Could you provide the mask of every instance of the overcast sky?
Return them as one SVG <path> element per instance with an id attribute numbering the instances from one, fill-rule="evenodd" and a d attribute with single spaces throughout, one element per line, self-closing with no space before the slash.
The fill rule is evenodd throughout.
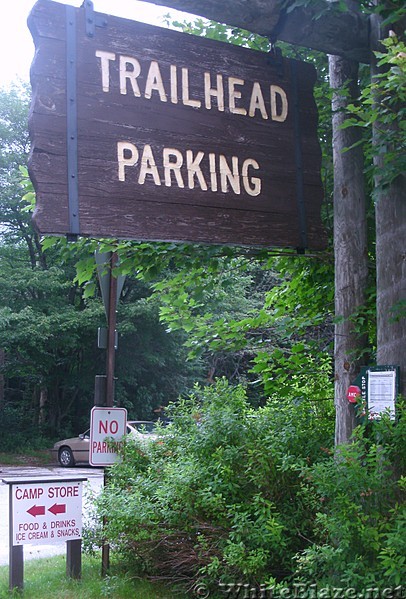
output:
<path id="1" fill-rule="evenodd" d="M 3 0 L 0 22 L 0 87 L 7 87 L 18 78 L 29 81 L 29 69 L 33 57 L 34 49 L 31 34 L 27 26 L 27 18 L 36 0 Z M 157 25 L 162 25 L 162 17 L 169 12 L 168 8 L 134 0 L 93 0 L 95 11 L 146 22 Z M 58 0 L 61 3 L 77 6 L 82 5 L 82 0 Z M 178 13 L 171 9 L 170 13 L 174 16 Z"/>

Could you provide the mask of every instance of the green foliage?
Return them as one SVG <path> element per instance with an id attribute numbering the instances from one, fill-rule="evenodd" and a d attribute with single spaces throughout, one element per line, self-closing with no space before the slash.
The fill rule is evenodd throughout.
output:
<path id="1" fill-rule="evenodd" d="M 317 20 L 327 14 L 337 14 L 349 11 L 348 0 L 282 0 L 281 6 L 288 14 L 294 10 L 299 8 L 310 8 L 313 13 L 313 18 Z M 367 14 L 377 14 L 381 16 L 383 27 L 400 21 L 406 13 L 406 9 L 402 0 L 388 0 L 384 1 L 380 0 L 377 2 L 374 0 L 359 0 L 358 10 L 362 13 Z"/>
<path id="2" fill-rule="evenodd" d="M 315 21 L 319 19 L 328 13 L 334 12 L 339 13 L 347 11 L 348 8 L 345 0 L 330 0 L 328 3 L 324 0 L 283 0 L 282 6 L 288 14 L 298 8 L 306 8 L 310 7 L 313 11 Z"/>
<path id="3" fill-rule="evenodd" d="M 245 346 L 244 333 L 254 326 L 253 318 L 257 318 L 257 326 L 260 326 L 258 310 L 261 306 L 258 293 L 253 284 L 255 280 L 255 271 L 248 261 L 241 257 L 227 257 L 209 261 L 207 265 L 201 265 L 186 272 L 182 269 L 172 277 L 168 276 L 162 281 L 153 285 L 161 305 L 160 313 L 161 319 L 167 326 L 169 330 L 183 329 L 189 336 L 186 344 L 190 349 L 190 357 L 195 357 L 208 349 L 214 351 L 229 349 L 238 350 Z"/>
<path id="4" fill-rule="evenodd" d="M 332 272 L 328 263 L 314 264 L 310 262 L 296 261 L 281 257 L 277 262 L 273 261 L 273 266 L 280 274 L 280 282 L 267 293 L 265 305 L 269 315 L 268 326 L 272 328 L 274 342 L 272 348 L 259 349 L 254 361 L 253 371 L 260 376 L 267 395 L 275 398 L 294 397 L 333 398 L 333 390 L 331 354 L 332 335 L 333 287 L 331 282 Z"/>
<path id="5" fill-rule="evenodd" d="M 331 450 L 333 433 L 333 411 L 331 403 L 310 400 L 294 401 L 271 400 L 259 410 L 250 409 L 243 387 L 231 387 L 222 379 L 215 386 L 204 389 L 197 387 L 192 395 L 171 408 L 172 425 L 162 430 L 159 441 L 148 446 L 129 443 L 124 447 L 124 460 L 112 468 L 110 481 L 98 505 L 98 516 L 109 516 L 106 533 L 110 542 L 126 561 L 131 572 L 161 579 L 181 580 L 191 588 L 198 580 L 209 586 L 238 581 L 252 585 L 267 584 L 291 585 L 295 583 L 314 584 L 321 588 L 383 589 L 401 584 L 405 573 L 405 427 L 402 403 L 398 404 L 398 418 L 395 423 L 385 416 L 356 429 L 353 442 L 335 453 Z M 89 537 L 94 544 L 98 540 L 93 530 Z"/>
<path id="6" fill-rule="evenodd" d="M 7 91 L 0 89 L 0 222 L 2 226 L 0 233 L 1 238 L 16 240 L 24 239 L 29 233 L 29 215 L 20 212 L 25 205 L 22 197 L 20 182 L 21 178 L 20 168 L 26 164 L 29 148 L 29 140 L 27 124 L 28 115 L 29 97 L 26 89 L 20 89 L 16 86 Z"/>
<path id="7" fill-rule="evenodd" d="M 356 429 L 352 443 L 341 447 L 335 459 L 308 468 L 305 476 L 310 486 L 316 489 L 319 503 L 315 524 L 315 542 L 297 557 L 298 566 L 296 575 L 300 580 L 310 582 L 318 581 L 320 585 L 349 586 L 360 590 L 372 585 L 382 588 L 402 584 L 406 571 L 406 537 L 405 533 L 406 515 L 404 498 L 406 456 L 404 440 L 405 431 L 404 405 L 398 405 L 398 422 L 389 421 L 389 415 Z"/>
<path id="8" fill-rule="evenodd" d="M 265 393 L 291 397 L 312 392 L 317 388 L 319 397 L 332 397 L 330 347 L 332 335 L 333 286 L 331 266 L 328 261 L 319 263 L 288 252 L 284 258 L 276 258 L 269 252 L 248 252 L 240 249 L 166 244 L 138 244 L 132 247 L 128 244 L 124 247 L 120 244 L 118 248 L 122 269 L 137 272 L 140 280 L 159 277 L 152 287 L 153 293 L 150 300 L 160 306 L 160 319 L 169 333 L 183 332 L 190 361 L 203 360 L 210 377 L 226 375 L 229 379 L 240 380 L 244 378 L 265 386 Z M 307 373 L 310 377 L 307 389 L 305 381 Z M 251 385 L 250 395 L 257 393 Z M 250 365 L 255 368 L 249 373 Z"/>
<path id="9" fill-rule="evenodd" d="M 100 296 L 85 298 L 82 288 L 72 283 L 75 257 L 80 256 L 78 250 L 72 257 L 64 239 L 55 244 L 49 244 L 46 252 L 48 268 L 30 268 L 24 248 L 0 247 L 0 347 L 7 353 L 3 373 L 6 378 L 6 405 L 15 406 L 18 402 L 21 415 L 27 411 L 31 413 L 31 427 L 26 428 L 26 420 L 16 419 L 16 432 L 25 427 L 29 436 L 38 434 L 38 420 L 49 436 L 82 432 L 88 426 L 90 410 L 94 401 L 94 376 L 105 372 L 105 354 L 96 347 L 97 328 L 105 325 L 105 314 Z M 153 410 L 173 400 L 200 378 L 199 365 L 186 363 L 182 336 L 178 333 L 168 335 L 160 321 L 157 303 L 146 301 L 150 293 L 148 286 L 128 277 L 118 311 L 118 329 L 120 337 L 116 368 L 116 400 L 127 408 L 131 418 L 148 419 L 153 418 Z M 44 408 L 39 407 L 41 392 L 45 403 Z"/>
<path id="10" fill-rule="evenodd" d="M 202 369 L 199 361 L 190 362 L 186 360 L 187 352 L 183 345 L 184 337 L 178 330 L 169 335 L 159 320 L 159 307 L 156 302 L 148 299 L 150 292 L 149 287 L 128 278 L 124 290 L 125 295 L 120 303 L 118 314 L 118 329 L 120 336 L 116 367 L 117 382 L 116 387 L 116 396 L 122 406 L 127 408 L 130 418 L 150 420 L 154 415 L 154 411 L 176 399 L 180 393 L 186 393 L 196 380 L 202 380 Z"/>
<path id="11" fill-rule="evenodd" d="M 166 15 L 166 24 L 178 29 L 185 33 L 200 36 L 219 41 L 226 42 L 240 46 L 246 47 L 257 50 L 266 51 L 270 51 L 270 43 L 268 38 L 252 33 L 247 30 L 237 28 L 233 28 L 227 25 L 201 18 L 197 18 L 192 22 L 186 22 L 172 21 L 170 15 Z"/>
<path id="12" fill-rule="evenodd" d="M 74 273 L 72 260 L 62 266 L 60 256 L 47 262 L 38 234 L 32 227 L 30 214 L 34 201 L 33 187 L 27 176 L 26 164 L 29 146 L 27 126 L 28 96 L 24 91 L 13 88 L 9 91 L 0 93 L 0 203 L 2 218 L 0 245 L 0 348 L 5 354 L 1 374 L 4 378 L 4 395 L 1 399 L 2 426 L 12 425 L 2 436 L 3 448 L 14 449 L 18 438 L 21 448 L 36 442 L 29 440 L 48 435 L 53 436 L 56 431 L 70 426 L 72 420 L 79 424 L 85 406 L 80 403 L 81 396 L 88 394 L 93 384 L 89 353 L 84 350 L 91 329 L 95 329 L 101 311 L 94 305 L 85 311 L 81 290 L 70 282 Z M 8 430 L 13 430 L 14 436 L 9 435 Z"/>
<path id="13" fill-rule="evenodd" d="M 379 15 L 382 20 L 382 26 L 385 27 L 391 26 L 395 24 L 402 26 L 402 21 L 406 14 L 406 8 L 401 0 L 390 0 L 375 2 L 368 0 L 362 3 L 365 11 L 370 14 L 373 13 Z"/>
<path id="14" fill-rule="evenodd" d="M 0 451 L 15 452 L 26 452 L 32 450 L 49 447 L 49 439 L 37 434 L 33 437 L 33 430 L 32 415 L 27 404 L 20 402 L 19 404 L 15 403 L 7 404 L 1 412 L 1 422 Z"/>
<path id="15" fill-rule="evenodd" d="M 70 283 L 65 269 L 52 265 L 47 269 L 38 268 L 32 269 L 27 260 L 24 248 L 10 248 L 5 246 L 0 248 L 0 346 L 6 352 L 3 373 L 6 379 L 6 409 L 16 410 L 19 414 L 14 423 L 14 434 L 38 436 L 38 421 L 42 423 L 48 434 L 66 427 L 72 416 L 69 411 L 74 409 L 76 416 L 75 427 L 79 426 L 89 403 L 82 403 L 85 396 L 89 397 L 94 385 L 95 364 L 92 364 L 95 331 L 102 315 L 102 308 L 94 301 L 85 308 L 79 289 Z M 40 402 L 41 393 L 44 404 L 41 413 Z M 26 412 L 30 413 L 28 428 Z"/>
<path id="16" fill-rule="evenodd" d="M 280 579 L 291 574 L 292 557 L 307 544 L 305 540 L 311 532 L 313 515 L 308 512 L 300 473 L 304 466 L 325 458 L 324 448 L 332 442 L 333 424 L 331 408 L 305 400 L 297 403 L 272 401 L 257 411 L 250 409 L 243 386 L 232 387 L 223 379 L 211 387 L 196 387 L 194 393 L 171 407 L 172 424 L 164 429 L 158 442 L 146 446 L 127 444 L 124 450 L 124 461 L 112 468 L 110 481 L 99 503 L 99 515 L 108 515 L 107 535 L 114 548 L 127 558 L 134 573 L 144 572 L 151 576 L 192 582 L 203 576 L 209 581 L 249 580 L 262 582 L 270 576 Z"/>
<path id="17" fill-rule="evenodd" d="M 374 144 L 367 147 L 371 164 L 373 158 L 379 156 L 380 160 L 372 169 L 376 184 L 376 192 L 391 185 L 396 178 L 404 175 L 406 168 L 405 134 L 406 130 L 406 48 L 405 43 L 394 34 L 381 41 L 384 48 L 383 52 L 375 52 L 377 59 L 377 67 L 382 70 L 375 75 L 371 83 L 363 88 L 358 103 L 349 105 L 348 109 L 351 114 L 342 127 L 358 127 L 369 130 L 373 124 L 377 124 L 379 134 L 375 136 Z"/>

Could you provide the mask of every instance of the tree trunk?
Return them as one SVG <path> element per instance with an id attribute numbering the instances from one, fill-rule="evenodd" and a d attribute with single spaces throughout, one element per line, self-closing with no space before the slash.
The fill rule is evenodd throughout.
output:
<path id="1" fill-rule="evenodd" d="M 46 406 L 48 399 L 48 392 L 47 387 L 43 386 L 42 385 L 40 389 L 39 404 L 39 410 L 38 423 L 40 427 L 46 424 Z"/>
<path id="2" fill-rule="evenodd" d="M 346 118 L 345 107 L 358 96 L 358 88 L 357 84 L 358 64 L 335 56 L 329 56 L 330 85 L 333 90 L 333 149 L 334 171 L 334 239 L 335 261 L 335 313 L 337 321 L 335 328 L 335 392 L 336 422 L 335 439 L 336 445 L 348 442 L 355 425 L 354 407 L 346 398 L 347 389 L 359 372 L 361 361 L 359 357 L 367 345 L 367 336 L 357 333 L 352 317 L 365 302 L 368 269 L 366 209 L 365 201 L 363 152 L 360 145 L 346 152 L 342 150 L 351 146 L 359 140 L 359 132 L 353 127 L 341 131 L 340 126 Z M 342 92 L 347 84 L 347 91 Z"/>
<path id="3" fill-rule="evenodd" d="M 382 365 L 400 365 L 400 392 L 405 394 L 406 386 L 406 320 L 404 316 L 397 317 L 397 309 L 405 299 L 406 277 L 406 260 L 404 243 L 406 239 L 406 190 L 405 179 L 400 176 L 388 189 L 377 193 L 376 204 L 376 259 L 377 281 L 377 364 Z M 380 165 L 381 159 L 377 156 L 375 164 Z"/>
<path id="4" fill-rule="evenodd" d="M 406 390 L 406 353 L 405 349 L 406 331 L 406 319 L 400 315 L 400 302 L 405 300 L 406 278 L 406 256 L 405 251 L 406 229 L 406 179 L 404 173 L 399 175 L 389 186 L 383 188 L 380 184 L 381 180 L 380 174 L 384 169 L 383 156 L 380 152 L 375 152 L 374 163 L 377 174 L 375 178 L 376 250 L 377 298 L 377 365 L 400 365 L 400 392 L 404 394 Z M 372 20 L 371 34 L 372 50 L 384 51 L 378 41 L 388 36 L 388 31 L 381 31 L 381 19 L 379 15 L 373 15 Z M 373 132 L 374 144 L 379 147 L 385 135 L 385 127 L 377 120 L 373 126 Z M 371 62 L 371 72 L 372 78 L 379 73 L 375 58 Z"/>
<path id="5" fill-rule="evenodd" d="M 3 349 L 0 349 L 0 410 L 1 412 L 4 408 L 5 402 L 5 381 L 3 372 L 3 368 L 5 363 L 5 353 Z"/>

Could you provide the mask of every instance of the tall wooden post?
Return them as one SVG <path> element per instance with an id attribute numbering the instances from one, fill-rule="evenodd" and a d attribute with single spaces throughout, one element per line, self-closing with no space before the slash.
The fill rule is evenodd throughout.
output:
<path id="1" fill-rule="evenodd" d="M 399 390 L 401 394 L 406 394 L 406 353 L 405 349 L 406 331 L 406 318 L 401 313 L 397 314 L 396 307 L 400 308 L 400 303 L 405 300 L 406 278 L 406 255 L 405 251 L 406 229 L 406 174 L 399 173 L 398 177 L 385 187 L 381 186 L 381 174 L 384 168 L 384 156 L 378 152 L 374 152 L 374 164 L 376 168 L 375 185 L 376 251 L 377 301 L 376 309 L 377 317 L 377 364 L 400 366 L 400 381 Z M 377 14 L 371 16 L 371 38 L 372 50 L 383 51 L 380 41 L 389 35 L 389 27 L 385 31 L 382 27 L 382 17 Z M 373 139 L 376 146 L 381 145 L 381 139 L 389 133 L 390 126 L 378 120 L 373 125 Z M 373 52 L 370 65 L 372 78 L 380 73 Z M 380 0 L 375 4 L 390 9 L 389 2 Z M 399 148 L 387 147 L 387 151 L 403 151 Z M 399 28 L 402 34 L 405 25 L 404 21 Z M 395 129 L 399 125 L 394 122 L 391 126 Z"/>
<path id="2" fill-rule="evenodd" d="M 333 90 L 332 106 L 333 110 L 334 208 L 335 295 L 335 314 L 337 321 L 335 328 L 335 397 L 336 417 L 335 440 L 336 445 L 348 442 L 355 425 L 354 406 L 347 400 L 346 391 L 357 375 L 361 364 L 359 354 L 367 345 L 366 335 L 359 335 L 351 318 L 365 302 L 367 282 L 367 231 L 364 180 L 363 152 L 360 146 L 344 152 L 344 149 L 350 147 L 360 139 L 357 128 L 339 129 L 346 117 L 345 109 L 347 105 L 358 97 L 357 77 L 358 73 L 358 63 L 335 56 L 329 56 L 330 85 Z"/>

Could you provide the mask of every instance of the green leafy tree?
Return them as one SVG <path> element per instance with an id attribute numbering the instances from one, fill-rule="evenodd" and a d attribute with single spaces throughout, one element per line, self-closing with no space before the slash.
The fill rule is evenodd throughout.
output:
<path id="1" fill-rule="evenodd" d="M 179 395 L 188 392 L 196 380 L 201 380 L 204 375 L 199 361 L 187 362 L 187 350 L 183 347 L 184 336 L 180 331 L 169 334 L 159 319 L 159 307 L 156 301 L 150 299 L 151 291 L 149 286 L 133 278 L 128 278 L 125 286 L 122 300 L 119 305 L 117 326 L 120 337 L 116 365 L 117 386 L 116 399 L 120 404 L 128 409 L 129 418 L 142 419 L 150 419 L 163 416 L 163 409 L 168 403 L 177 399 Z"/>
<path id="2" fill-rule="evenodd" d="M 31 225 L 31 217 L 26 208 L 21 186 L 21 167 L 25 166 L 27 162 L 29 149 L 29 140 L 27 124 L 30 97 L 27 89 L 15 86 L 7 90 L 0 90 L 0 138 L 1 142 L 0 155 L 0 209 L 1 237 L 3 241 L 15 243 L 22 242 L 26 245 L 29 255 L 30 264 L 33 269 L 39 261 L 45 267 L 44 257 L 39 237 Z"/>

